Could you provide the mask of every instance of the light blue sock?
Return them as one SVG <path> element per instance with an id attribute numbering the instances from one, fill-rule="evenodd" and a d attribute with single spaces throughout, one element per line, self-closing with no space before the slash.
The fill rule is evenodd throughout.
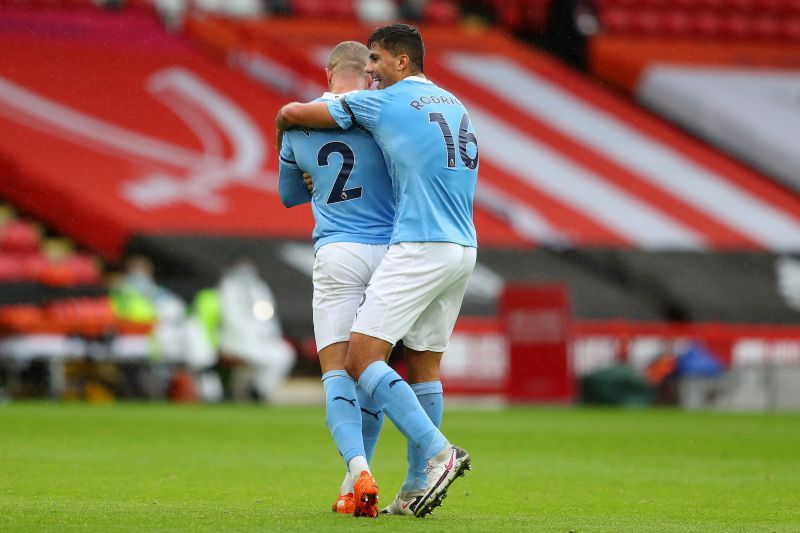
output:
<path id="1" fill-rule="evenodd" d="M 359 380 L 359 384 L 381 407 L 385 414 L 426 460 L 434 456 L 444 449 L 448 442 L 442 433 L 437 429 L 423 409 L 410 386 L 393 370 L 383 361 L 377 361 L 366 367 Z"/>
<path id="2" fill-rule="evenodd" d="M 361 414 L 356 392 L 356 385 L 352 378 L 343 370 L 334 370 L 325 373 L 322 378 L 326 399 L 326 421 L 335 443 L 347 466 L 352 457 L 365 456 L 365 452 L 361 434 Z"/>
<path id="3" fill-rule="evenodd" d="M 357 385 L 356 392 L 361 411 L 362 429 L 362 437 L 367 460 L 371 463 L 382 426 L 384 414 L 379 404 L 369 397 L 361 387 Z"/>
<path id="4" fill-rule="evenodd" d="M 440 381 L 433 381 L 410 385 L 425 412 L 436 427 L 440 429 L 443 409 L 443 389 Z M 404 493 L 423 489 L 426 484 L 426 459 L 409 443 L 407 448 L 408 466 L 407 476 L 401 489 Z"/>

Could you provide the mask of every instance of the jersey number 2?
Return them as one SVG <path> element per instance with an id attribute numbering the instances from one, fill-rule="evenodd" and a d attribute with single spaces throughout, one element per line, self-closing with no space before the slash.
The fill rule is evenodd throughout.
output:
<path id="1" fill-rule="evenodd" d="M 324 144 L 320 149 L 318 153 L 318 166 L 323 167 L 328 166 L 330 155 L 336 153 L 341 155 L 342 159 L 342 164 L 327 200 L 327 204 L 332 204 L 361 198 L 362 194 L 362 187 L 358 187 L 349 189 L 345 189 L 346 184 L 354 167 L 355 159 L 354 153 L 348 145 L 339 141 L 335 141 Z"/>
<path id="2" fill-rule="evenodd" d="M 478 162 L 478 147 L 476 135 L 468 131 L 470 125 L 470 121 L 468 116 L 465 112 L 462 116 L 459 127 L 458 145 L 461 162 L 469 169 L 476 169 Z M 430 112 L 429 117 L 429 123 L 437 123 L 441 130 L 442 135 L 444 139 L 447 151 L 447 168 L 456 168 L 455 145 L 453 135 L 450 127 L 442 113 L 436 112 Z M 468 153 L 467 148 L 470 143 L 475 145 L 475 157 L 470 157 Z"/>

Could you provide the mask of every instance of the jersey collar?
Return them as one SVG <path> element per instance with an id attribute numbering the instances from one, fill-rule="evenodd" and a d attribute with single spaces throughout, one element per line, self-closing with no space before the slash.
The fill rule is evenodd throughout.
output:
<path id="1" fill-rule="evenodd" d="M 407 80 L 411 81 L 415 81 L 425 83 L 432 84 L 432 82 L 426 78 L 420 76 L 415 75 L 411 76 L 405 77 L 403 81 Z"/>

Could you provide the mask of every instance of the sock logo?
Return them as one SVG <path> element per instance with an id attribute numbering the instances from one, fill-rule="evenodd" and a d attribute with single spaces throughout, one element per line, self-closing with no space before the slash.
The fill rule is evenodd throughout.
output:
<path id="1" fill-rule="evenodd" d="M 374 413 L 362 407 L 361 410 L 361 412 L 368 414 L 372 416 L 377 420 L 379 419 L 379 415 L 381 412 L 380 410 L 375 412 Z"/>
<path id="2" fill-rule="evenodd" d="M 403 381 L 402 379 L 398 379 L 394 380 L 389 383 L 389 387 L 390 389 L 397 383 Z"/>
<path id="3" fill-rule="evenodd" d="M 333 398 L 332 402 L 334 402 L 337 400 L 342 400 L 347 402 L 351 404 L 351 406 L 355 407 L 355 404 L 356 400 L 354 399 L 351 400 L 341 396 L 337 396 Z"/>

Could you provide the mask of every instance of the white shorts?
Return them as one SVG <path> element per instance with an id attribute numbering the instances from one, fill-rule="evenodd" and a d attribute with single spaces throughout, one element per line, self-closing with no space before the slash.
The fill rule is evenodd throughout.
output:
<path id="1" fill-rule="evenodd" d="M 318 351 L 334 343 L 348 341 L 356 312 L 368 283 L 388 249 L 388 245 L 377 245 L 343 242 L 325 244 L 317 250 L 312 275 L 314 290 L 312 306 L 316 345 Z"/>
<path id="2" fill-rule="evenodd" d="M 363 304 L 358 309 L 352 331 L 379 338 L 393 344 L 403 338 L 404 345 L 414 350 L 443 352 L 446 348 L 461 306 L 468 281 L 476 263 L 476 249 L 452 243 L 430 242 L 407 242 L 392 245 L 369 283 Z"/>

